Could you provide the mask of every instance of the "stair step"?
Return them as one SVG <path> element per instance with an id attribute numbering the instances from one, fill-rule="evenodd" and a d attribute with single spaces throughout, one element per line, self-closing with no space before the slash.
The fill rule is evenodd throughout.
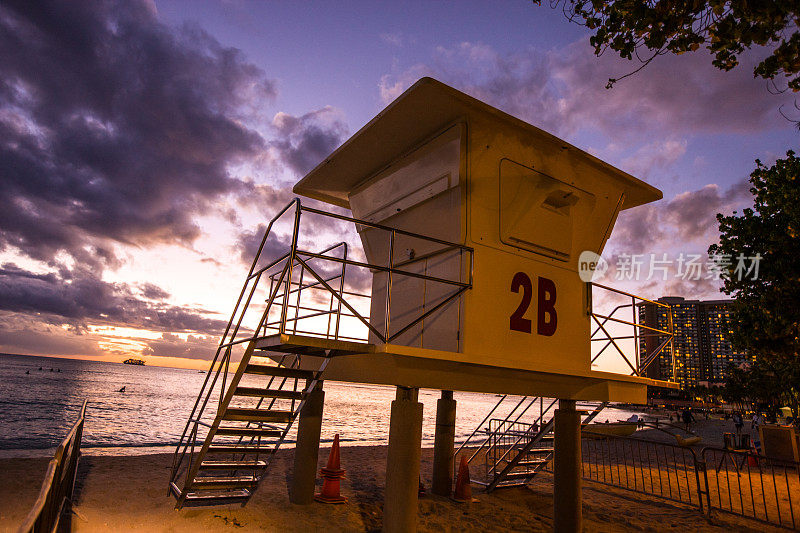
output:
<path id="1" fill-rule="evenodd" d="M 267 375 L 281 377 L 303 379 L 309 380 L 314 378 L 315 372 L 306 370 L 280 367 L 265 365 L 248 364 L 245 369 L 244 373 L 251 374 Z"/>
<path id="2" fill-rule="evenodd" d="M 539 439 L 538 443 L 542 443 L 544 444 L 548 443 L 552 443 L 554 440 L 552 436 L 550 437 L 544 437 L 541 439 Z M 521 450 L 526 447 L 527 443 L 523 443 L 525 444 L 519 444 L 513 447 L 517 450 Z M 532 449 L 536 449 L 538 448 L 534 448 Z M 543 448 L 539 448 L 537 449 L 541 449 Z"/>
<path id="3" fill-rule="evenodd" d="M 519 467 L 534 467 L 539 465 L 548 463 L 549 461 L 545 459 L 535 459 L 531 460 L 521 460 L 514 466 Z"/>
<path id="4" fill-rule="evenodd" d="M 223 436 L 263 437 L 267 438 L 274 437 L 279 437 L 282 435 L 282 431 L 274 429 L 270 429 L 254 427 L 219 427 L 216 432 L 216 435 Z"/>
<path id="5" fill-rule="evenodd" d="M 527 485 L 527 482 L 523 481 L 513 481 L 511 482 L 501 482 L 499 483 L 494 487 L 499 488 L 507 488 L 514 487 L 523 486 Z"/>
<path id="6" fill-rule="evenodd" d="M 207 452 L 210 453 L 258 454 L 267 454 L 272 452 L 272 442 L 269 446 L 232 445 L 213 445 L 208 448 Z"/>
<path id="7" fill-rule="evenodd" d="M 257 484 L 257 480 L 250 476 L 231 476 L 227 477 L 197 477 L 191 484 L 189 488 L 191 491 L 202 490 L 216 490 L 231 489 L 252 488 Z"/>
<path id="8" fill-rule="evenodd" d="M 251 493 L 246 489 L 241 489 L 217 494 L 207 494 L 190 492 L 187 495 L 183 505 L 187 507 L 209 505 L 220 505 L 234 503 L 246 502 L 249 498 Z"/>
<path id="9" fill-rule="evenodd" d="M 536 474 L 536 472 L 512 472 L 507 473 L 504 477 L 504 479 L 509 480 L 515 480 L 528 479 L 534 477 Z"/>
<path id="10" fill-rule="evenodd" d="M 297 400 L 302 399 L 303 391 L 280 390 L 249 387 L 237 387 L 234 391 L 234 396 L 265 397 L 287 399 L 295 399 Z"/>
<path id="11" fill-rule="evenodd" d="M 278 422 L 289 423 L 292 419 L 293 413 L 289 411 L 257 409 L 239 408 L 227 408 L 222 417 L 223 420 L 235 421 Z"/>
<path id="12" fill-rule="evenodd" d="M 532 448 L 525 453 L 532 454 L 551 453 L 555 452 L 553 447 L 542 447 L 540 448 Z"/>
<path id="13" fill-rule="evenodd" d="M 218 505 L 229 503 L 246 502 L 250 495 L 250 491 L 246 489 L 222 492 L 215 494 L 188 492 L 183 504 L 185 506 Z M 170 487 L 171 491 L 177 499 L 180 499 L 182 492 L 174 482 L 170 482 Z"/>
<path id="14" fill-rule="evenodd" d="M 228 470 L 251 469 L 256 469 L 265 467 L 267 465 L 266 461 L 258 460 L 224 461 L 206 460 L 201 463 L 199 468 L 202 470 Z"/>

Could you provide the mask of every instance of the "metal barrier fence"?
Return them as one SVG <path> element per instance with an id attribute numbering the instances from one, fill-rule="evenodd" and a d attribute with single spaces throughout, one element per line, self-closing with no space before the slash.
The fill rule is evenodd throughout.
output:
<path id="1" fill-rule="evenodd" d="M 709 502 L 709 508 L 731 513 L 774 525 L 794 529 L 800 529 L 800 463 L 773 459 L 745 452 L 712 448 L 704 448 L 701 455 L 706 468 Z"/>
<path id="2" fill-rule="evenodd" d="M 583 431 L 582 436 L 582 475 L 584 479 L 697 507 L 703 512 L 708 514 L 714 511 L 729 513 L 772 525 L 792 529 L 800 529 L 800 463 L 774 459 L 749 452 L 711 447 L 706 447 L 698 452 L 693 448 L 642 440 L 637 438 L 613 436 Z M 545 470 L 553 472 L 549 464 Z"/>
<path id="3" fill-rule="evenodd" d="M 657 496 L 673 501 L 695 505 L 703 509 L 703 496 L 705 492 L 705 484 L 701 479 L 702 468 L 694 450 L 690 448 L 623 437 L 611 437 L 584 431 L 582 441 L 582 474 L 584 478 L 597 482 Z"/>
<path id="4" fill-rule="evenodd" d="M 57 448 L 53 458 L 49 463 L 43 484 L 36 502 L 18 530 L 19 533 L 53 531 L 57 530 L 65 501 L 72 499 L 86 410 L 87 402 L 86 399 L 82 406 L 79 417 L 66 437 Z"/>

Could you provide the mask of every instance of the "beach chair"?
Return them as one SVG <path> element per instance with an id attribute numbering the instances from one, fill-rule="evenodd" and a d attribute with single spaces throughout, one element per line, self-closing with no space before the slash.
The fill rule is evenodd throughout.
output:
<path id="1" fill-rule="evenodd" d="M 740 441 L 737 446 L 736 434 L 731 433 L 723 433 L 723 445 L 724 451 L 720 461 L 715 471 L 719 472 L 727 457 L 730 457 L 732 461 L 737 468 L 737 473 L 744 465 L 747 460 L 747 455 L 740 452 L 749 452 L 750 436 L 749 434 L 742 434 Z M 738 466 L 736 460 L 736 455 L 740 454 L 740 460 Z"/>

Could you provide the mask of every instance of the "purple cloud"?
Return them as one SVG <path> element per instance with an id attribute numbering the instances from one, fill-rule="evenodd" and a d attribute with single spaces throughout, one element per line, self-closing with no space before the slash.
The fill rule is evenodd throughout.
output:
<path id="1" fill-rule="evenodd" d="M 193 332 L 219 336 L 226 323 L 211 312 L 201 309 L 171 305 L 162 302 L 166 291 L 152 285 L 146 285 L 142 291 L 146 299 L 140 298 L 135 290 L 127 284 L 105 282 L 94 273 L 85 269 L 65 270 L 43 274 L 31 272 L 12 264 L 7 263 L 0 266 L 0 311 L 37 316 L 38 320 L 55 324 L 71 324 L 77 328 L 83 328 L 88 323 L 138 327 L 155 330 L 177 332 Z"/>
<path id="2" fill-rule="evenodd" d="M 790 101 L 791 95 L 774 96 L 769 94 L 764 81 L 751 79 L 752 66 L 757 62 L 752 54 L 743 54 L 741 67 L 731 72 L 721 72 L 713 68 L 701 53 L 660 58 L 641 73 L 618 83 L 610 90 L 605 89 L 607 80 L 633 70 L 635 65 L 612 54 L 595 57 L 587 41 L 581 40 L 563 48 L 546 52 L 532 48 L 503 55 L 485 44 L 464 42 L 448 48 L 438 47 L 429 62 L 415 65 L 382 77 L 379 88 L 382 99 L 388 103 L 422 76 L 432 76 L 492 105 L 557 135 L 568 136 L 583 128 L 597 128 L 612 139 L 631 139 L 644 132 L 665 131 L 671 135 L 685 133 L 747 133 L 787 126 L 777 111 L 781 104 Z"/>
<path id="3" fill-rule="evenodd" d="M 198 27 L 185 27 L 174 31 L 159 22 L 150 2 L 108 0 L 97 2 L 13 2 L 0 7 L 0 176 L 0 201 L 5 206 L 0 215 L 0 248 L 14 247 L 33 258 L 46 261 L 63 251 L 79 260 L 113 261 L 107 241 L 140 244 L 159 242 L 192 242 L 201 232 L 192 218 L 219 196 L 242 188 L 242 183 L 228 174 L 228 165 L 253 156 L 265 148 L 265 141 L 255 132 L 244 127 L 237 114 L 240 107 L 254 99 L 269 100 L 275 96 L 275 86 L 236 49 L 225 48 Z"/>
<path id="4" fill-rule="evenodd" d="M 281 112 L 275 115 L 272 125 L 279 137 L 269 145 L 276 154 L 278 159 L 291 169 L 298 175 L 302 176 L 312 169 L 334 150 L 345 138 L 348 132 L 348 128 L 336 110 L 328 106 L 321 109 L 307 113 L 299 117 Z"/>

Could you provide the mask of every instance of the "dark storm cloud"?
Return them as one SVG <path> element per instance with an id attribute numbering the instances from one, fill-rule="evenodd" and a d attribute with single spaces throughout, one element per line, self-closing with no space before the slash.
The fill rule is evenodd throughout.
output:
<path id="1" fill-rule="evenodd" d="M 0 344 L 5 351 L 13 353 L 48 355 L 91 355 L 96 356 L 107 355 L 108 351 L 98 345 L 97 338 L 75 329 L 66 330 L 60 326 L 46 323 L 32 318 L 10 313 L 0 313 Z"/>
<path id="2" fill-rule="evenodd" d="M 271 147 L 277 154 L 277 158 L 299 175 L 304 175 L 318 164 L 334 150 L 344 139 L 348 131 L 345 124 L 331 107 L 326 107 L 319 110 L 313 111 L 297 117 L 284 113 L 279 113 L 274 117 L 273 126 L 279 135 L 279 139 L 271 143 Z"/>
<path id="3" fill-rule="evenodd" d="M 259 69 L 246 62 L 238 50 L 225 48 L 199 28 L 187 27 L 174 31 L 160 23 L 148 2 L 110 0 L 94 2 L 9 2 L 0 7 L 0 169 L 0 247 L 14 246 L 35 259 L 48 260 L 61 250 L 71 254 L 79 261 L 94 259 L 106 263 L 114 259 L 107 240 L 126 243 L 191 242 L 200 232 L 192 217 L 221 195 L 240 190 L 243 183 L 228 176 L 227 165 L 255 155 L 266 147 L 261 136 L 242 125 L 236 113 L 242 105 L 274 97 L 274 88 Z"/>
<path id="4" fill-rule="evenodd" d="M 251 264 L 255 258 L 263 239 L 267 226 L 266 224 L 260 224 L 252 231 L 245 230 L 239 236 L 236 245 L 236 250 L 239 252 L 241 261 L 246 264 Z M 258 268 L 263 267 L 289 252 L 291 248 L 291 236 L 279 234 L 273 231 L 266 241 L 259 257 Z"/>
<path id="5" fill-rule="evenodd" d="M 0 311 L 40 315 L 43 321 L 56 324 L 67 323 L 80 327 L 87 322 L 148 328 L 157 330 L 195 332 L 216 335 L 224 328 L 225 322 L 216 318 L 209 318 L 210 313 L 200 309 L 169 305 L 160 301 L 146 301 L 139 298 L 128 284 L 106 282 L 90 271 L 84 270 L 67 271 L 63 269 L 58 273 L 37 274 L 25 270 L 13 264 L 0 265 Z M 167 294 L 161 289 L 150 284 L 144 290 L 146 297 L 152 299 Z"/>
<path id="6" fill-rule="evenodd" d="M 562 136 L 568 136 L 583 128 L 594 127 L 612 139 L 633 139 L 652 132 L 655 126 L 663 133 L 754 133 L 785 126 L 777 110 L 781 103 L 791 106 L 792 95 L 773 96 L 769 94 L 763 80 L 753 80 L 752 69 L 757 62 L 755 54 L 745 53 L 740 57 L 741 66 L 730 72 L 722 72 L 712 67 L 705 53 L 661 57 L 638 74 L 616 84 L 611 91 L 604 88 L 609 77 L 619 77 L 640 65 L 609 53 L 597 58 L 585 38 L 567 46 L 546 52 L 534 48 L 502 54 L 486 44 L 465 42 L 451 47 L 437 47 L 430 61 L 383 76 L 379 85 L 382 98 L 387 104 L 422 76 L 432 76 L 526 121 Z"/>
<path id="7" fill-rule="evenodd" d="M 168 298 L 170 294 L 158 286 L 151 283 L 143 283 L 140 287 L 141 293 L 145 298 L 153 300 L 162 300 Z"/>
<path id="8" fill-rule="evenodd" d="M 710 244 L 717 242 L 718 236 L 718 226 L 715 215 L 721 212 L 727 214 L 744 206 L 751 199 L 747 180 L 741 179 L 725 190 L 714 184 L 710 184 L 700 189 L 679 194 L 668 201 L 662 201 L 621 212 L 609 245 L 625 253 L 645 253 L 662 252 L 679 244 L 686 246 L 699 246 L 704 254 Z"/>
<path id="9" fill-rule="evenodd" d="M 146 347 L 143 351 L 143 355 L 174 357 L 180 357 L 192 359 L 207 359 L 209 355 L 213 355 L 218 345 L 218 340 L 215 338 L 211 338 L 189 335 L 186 340 L 176 335 L 164 333 L 160 339 L 146 341 Z"/>

